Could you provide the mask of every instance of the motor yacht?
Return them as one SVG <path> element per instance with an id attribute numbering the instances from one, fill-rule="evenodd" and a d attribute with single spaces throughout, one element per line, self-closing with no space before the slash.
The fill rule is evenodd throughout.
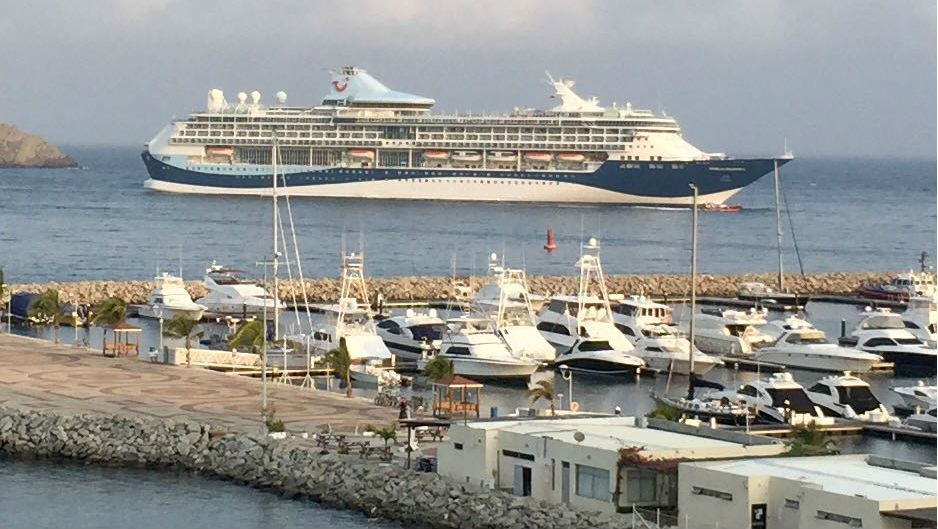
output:
<path id="1" fill-rule="evenodd" d="M 865 298 L 895 300 L 908 300 L 912 297 L 921 296 L 934 297 L 936 293 L 935 275 L 932 271 L 923 270 L 916 272 L 911 270 L 905 273 L 901 273 L 890 279 L 888 283 L 877 285 L 865 285 L 856 290 L 857 295 Z"/>
<path id="2" fill-rule="evenodd" d="M 494 322 L 488 319 L 469 316 L 449 319 L 443 334 L 440 351 L 437 355 L 453 362 L 454 374 L 476 379 L 528 379 L 540 366 L 539 361 L 514 355 L 496 331 Z M 421 370 L 426 364 L 427 360 L 420 360 L 417 365 Z"/>
<path id="3" fill-rule="evenodd" d="M 621 332 L 631 339 L 636 339 L 645 335 L 646 329 L 659 327 L 663 325 L 671 327 L 673 323 L 672 314 L 672 309 L 667 305 L 655 302 L 642 295 L 633 295 L 626 298 L 617 299 L 617 295 L 610 295 L 610 300 L 617 301 L 611 305 L 614 324 Z"/>
<path id="4" fill-rule="evenodd" d="M 608 375 L 620 375 L 633 374 L 639 371 L 645 364 L 640 358 L 620 351 L 611 346 L 607 340 L 595 338 L 579 338 L 572 347 L 558 354 L 555 363 L 560 369 L 567 368 L 572 371 L 589 374 Z"/>
<path id="5" fill-rule="evenodd" d="M 926 409 L 935 407 L 938 399 L 938 386 L 934 385 L 926 385 L 925 382 L 920 380 L 915 386 L 893 387 L 892 391 L 899 395 L 902 399 L 905 405 L 910 408 L 917 408 Z"/>
<path id="6" fill-rule="evenodd" d="M 771 337 L 757 329 L 766 323 L 767 310 L 761 310 L 751 309 L 747 312 L 738 310 L 704 309 L 695 318 L 695 332 L 694 341 L 696 346 L 703 352 L 720 356 L 740 356 L 749 357 L 753 352 L 754 346 L 762 345 L 771 341 Z M 681 322 L 680 328 L 683 333 L 689 333 L 689 321 Z"/>
<path id="7" fill-rule="evenodd" d="M 926 344 L 935 347 L 938 336 L 936 332 L 938 325 L 938 307 L 934 296 L 930 297 L 926 296 L 915 296 L 910 298 L 906 310 L 901 315 L 905 328 L 916 337 L 926 342 Z"/>
<path id="8" fill-rule="evenodd" d="M 892 423 L 899 424 L 898 420 L 891 416 L 888 410 L 873 394 L 868 383 L 846 371 L 846 374 L 826 376 L 805 391 L 812 402 L 821 408 L 826 415 L 873 423 Z"/>
<path id="9" fill-rule="evenodd" d="M 938 429 L 938 416 L 936 416 L 936 408 L 932 407 L 926 411 L 910 415 L 906 420 L 906 424 L 911 427 L 927 432 L 935 433 Z"/>
<path id="10" fill-rule="evenodd" d="M 840 338 L 840 344 L 883 356 L 884 360 L 894 364 L 896 373 L 906 373 L 918 376 L 927 376 L 936 374 L 936 359 L 938 355 L 935 347 L 930 347 L 906 329 L 905 324 L 900 316 L 886 309 L 868 310 L 849 336 Z"/>
<path id="11" fill-rule="evenodd" d="M 884 361 L 881 356 L 853 348 L 843 347 L 830 342 L 823 331 L 816 328 L 806 320 L 795 317 L 790 317 L 783 320 L 774 321 L 759 329 L 764 333 L 775 337 L 774 341 L 755 350 L 752 356 L 756 361 L 783 365 L 787 367 L 822 371 L 841 372 L 847 371 L 860 372 L 868 372 Z"/>
<path id="12" fill-rule="evenodd" d="M 146 303 L 139 310 L 139 315 L 143 317 L 169 319 L 181 314 L 189 319 L 199 321 L 207 307 L 192 300 L 181 278 L 164 272 L 154 279 L 154 287 L 148 295 Z"/>
<path id="13" fill-rule="evenodd" d="M 492 253 L 489 262 L 489 281 L 483 285 L 473 299 L 473 307 L 485 317 L 494 320 L 497 331 L 513 354 L 546 363 L 553 363 L 557 351 L 541 334 L 536 327 L 537 318 L 533 308 L 524 270 L 508 268 L 499 263 L 497 254 Z"/>
<path id="14" fill-rule="evenodd" d="M 378 334 L 391 352 L 399 357 L 402 361 L 413 362 L 432 355 L 439 351 L 445 323 L 438 315 L 435 309 L 424 312 L 408 308 L 404 314 L 384 319 L 376 323 Z"/>
<path id="15" fill-rule="evenodd" d="M 225 267 L 214 263 L 207 269 L 203 282 L 209 294 L 197 300 L 198 304 L 202 305 L 210 312 L 226 315 L 231 315 L 244 317 L 261 315 L 265 310 L 272 316 L 274 310 L 284 310 L 286 305 L 269 294 L 253 280 L 246 278 L 243 271 Z"/>
<path id="16" fill-rule="evenodd" d="M 795 381 L 789 372 L 772 373 L 771 378 L 758 380 L 743 384 L 738 389 L 711 392 L 704 397 L 709 400 L 744 404 L 755 408 L 755 412 L 766 421 L 795 424 L 809 424 L 824 416 L 823 411 L 809 399 L 803 387 Z"/>
<path id="17" fill-rule="evenodd" d="M 688 375 L 690 371 L 690 355 L 691 345 L 689 340 L 681 336 L 670 326 L 661 325 L 646 327 L 643 332 L 645 336 L 637 339 L 635 343 L 636 347 L 632 354 L 642 359 L 647 367 L 659 371 L 682 375 Z M 715 367 L 723 364 L 722 360 L 701 352 L 697 347 L 693 347 L 694 361 L 694 374 L 701 376 L 707 373 Z"/>

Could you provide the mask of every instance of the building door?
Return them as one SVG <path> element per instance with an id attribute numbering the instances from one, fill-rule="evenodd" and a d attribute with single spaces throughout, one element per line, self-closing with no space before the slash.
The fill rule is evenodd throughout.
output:
<path id="1" fill-rule="evenodd" d="M 570 466 L 569 462 L 562 462 L 562 472 L 561 483 L 562 499 L 562 503 L 569 504 L 570 496 Z"/>
<path id="2" fill-rule="evenodd" d="M 750 529 L 766 529 L 767 527 L 766 515 L 767 505 L 765 504 L 753 504 L 751 507 L 751 522 Z"/>
<path id="3" fill-rule="evenodd" d="M 519 465 L 514 465 L 514 475 L 512 493 L 518 496 L 531 496 L 531 468 Z"/>

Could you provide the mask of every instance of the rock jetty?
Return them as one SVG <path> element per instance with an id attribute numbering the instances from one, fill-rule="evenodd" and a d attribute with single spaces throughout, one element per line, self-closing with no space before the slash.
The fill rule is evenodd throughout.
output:
<path id="1" fill-rule="evenodd" d="M 147 281 L 82 281 L 78 282 L 58 282 L 12 285 L 12 292 L 40 292 L 51 288 L 59 290 L 61 299 L 71 302 L 95 304 L 109 297 L 118 297 L 129 303 L 136 304 L 143 303 L 154 284 Z M 448 277 L 378 277 L 367 280 L 371 296 L 381 293 L 385 300 L 412 301 L 443 301 L 452 297 L 452 280 Z M 803 295 L 848 295 L 861 285 L 883 283 L 893 276 L 893 272 L 871 272 L 855 273 L 839 272 L 833 273 L 798 275 L 786 275 L 785 280 L 789 290 Z M 606 276 L 610 293 L 635 294 L 672 298 L 689 296 L 690 279 L 687 275 L 628 275 Z M 702 273 L 698 278 L 698 295 L 727 297 L 734 296 L 740 282 L 756 281 L 771 285 L 777 280 L 775 274 L 711 275 Z M 578 278 L 571 276 L 532 276 L 527 279 L 532 293 L 547 295 L 576 292 Z M 306 279 L 306 294 L 310 302 L 331 302 L 338 298 L 341 283 L 337 278 Z M 281 298 L 287 301 L 302 302 L 303 296 L 300 281 L 281 281 Z M 200 281 L 191 281 L 186 283 L 189 293 L 195 298 L 205 296 L 206 290 Z M 476 291 L 487 279 L 483 277 L 464 278 Z"/>
<path id="2" fill-rule="evenodd" d="M 0 168 L 58 168 L 75 167 L 79 165 L 70 157 L 38 136 L 25 133 L 21 131 L 13 125 L 0 123 Z"/>
<path id="3" fill-rule="evenodd" d="M 574 511 L 529 498 L 517 497 L 504 492 L 451 481 L 436 474 L 418 473 L 393 464 L 360 459 L 357 455 L 343 455 L 325 452 L 303 439 L 276 440 L 261 436 L 228 432 L 209 424 L 96 414 L 67 415 L 56 412 L 0 408 L 0 455 L 27 458 L 66 457 L 104 465 L 178 468 L 229 479 L 243 484 L 277 491 L 290 498 L 316 501 L 331 507 L 359 510 L 367 515 L 399 521 L 406 526 L 461 529 L 530 528 L 560 529 L 625 527 L 627 520 L 624 516 Z"/>

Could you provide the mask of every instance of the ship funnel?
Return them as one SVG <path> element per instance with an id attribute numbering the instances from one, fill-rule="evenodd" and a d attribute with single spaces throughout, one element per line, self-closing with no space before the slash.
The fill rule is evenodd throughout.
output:
<path id="1" fill-rule="evenodd" d="M 282 91 L 278 91 L 276 94 L 276 100 L 279 105 L 285 105 L 287 101 L 287 96 L 286 92 Z"/>
<path id="2" fill-rule="evenodd" d="M 222 90 L 216 88 L 208 91 L 207 98 L 207 110 L 210 112 L 219 112 L 225 110 L 227 103 L 225 100 L 224 95 Z"/>

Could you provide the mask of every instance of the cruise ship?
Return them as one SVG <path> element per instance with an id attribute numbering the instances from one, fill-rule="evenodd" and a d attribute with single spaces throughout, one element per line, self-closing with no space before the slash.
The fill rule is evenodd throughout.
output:
<path id="1" fill-rule="evenodd" d="M 207 108 L 166 126 L 146 146 L 142 156 L 149 175 L 144 187 L 172 193 L 263 195 L 271 193 L 273 168 L 276 163 L 278 193 L 294 196 L 487 201 L 688 206 L 693 201 L 690 183 L 697 184 L 700 202 L 720 204 L 791 156 L 738 159 L 719 153 L 705 153 L 685 140 L 674 117 L 625 106 L 602 107 L 597 99 L 579 97 L 571 80 L 548 78 L 557 105 L 548 110 L 518 109 L 506 114 L 433 114 L 434 99 L 393 90 L 359 67 L 343 67 L 333 72 L 329 88 L 320 105 L 309 107 L 288 106 L 285 92 L 277 92 L 274 104 L 262 105 L 259 92 L 237 94 L 237 102 L 228 102 L 220 89 L 209 90 Z"/>

